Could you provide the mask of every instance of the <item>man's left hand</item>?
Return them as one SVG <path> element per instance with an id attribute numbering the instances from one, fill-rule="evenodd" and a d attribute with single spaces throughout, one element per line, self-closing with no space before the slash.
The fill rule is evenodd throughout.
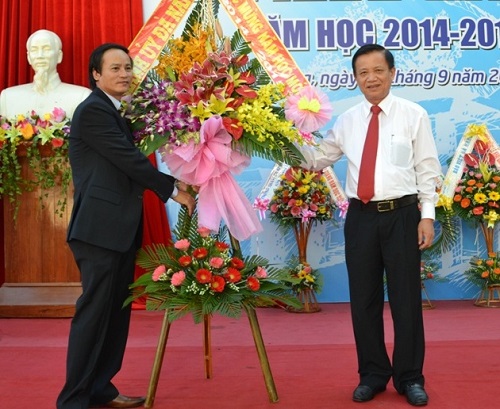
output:
<path id="1" fill-rule="evenodd" d="M 431 246 L 433 242 L 435 233 L 434 230 L 434 219 L 424 218 L 419 222 L 418 229 L 418 236 L 419 250 L 423 250 Z"/>

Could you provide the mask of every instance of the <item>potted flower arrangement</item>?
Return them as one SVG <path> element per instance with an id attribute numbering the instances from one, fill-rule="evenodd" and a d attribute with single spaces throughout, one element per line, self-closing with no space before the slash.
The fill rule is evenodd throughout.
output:
<path id="1" fill-rule="evenodd" d="M 19 196 L 24 192 L 30 192 L 37 188 L 41 189 L 40 199 L 43 205 L 44 190 L 51 188 L 61 183 L 63 198 L 66 197 L 71 178 L 71 171 L 69 166 L 67 153 L 70 122 L 64 110 L 60 108 L 54 108 L 53 112 L 42 114 L 32 111 L 28 115 L 21 114 L 14 118 L 0 117 L 0 197 L 7 198 L 14 206 L 14 219 L 16 218 L 19 202 Z M 30 171 L 28 177 L 23 176 L 21 162 L 25 157 Z M 64 198 L 56 208 L 56 213 L 62 214 L 67 204 Z"/>

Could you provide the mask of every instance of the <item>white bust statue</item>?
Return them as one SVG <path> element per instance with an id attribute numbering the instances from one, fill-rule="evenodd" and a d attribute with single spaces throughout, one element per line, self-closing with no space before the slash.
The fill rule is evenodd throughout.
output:
<path id="1" fill-rule="evenodd" d="M 32 83 L 15 86 L 4 89 L 0 95 L 0 115 L 8 118 L 12 118 L 19 114 L 27 114 L 33 110 L 41 115 L 51 112 L 56 107 L 64 109 L 67 116 L 71 118 L 77 105 L 87 97 L 92 92 L 88 88 L 62 82 L 57 71 L 57 65 L 61 62 L 63 57 L 61 40 L 58 35 L 53 32 L 41 29 L 31 34 L 27 41 L 27 59 L 35 73 Z"/>

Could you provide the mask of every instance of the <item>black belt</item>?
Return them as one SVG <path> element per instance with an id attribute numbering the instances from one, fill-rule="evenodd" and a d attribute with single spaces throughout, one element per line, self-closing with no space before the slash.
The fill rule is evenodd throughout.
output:
<path id="1" fill-rule="evenodd" d="M 380 212 L 378 213 L 390 211 L 407 206 L 411 205 L 417 202 L 418 200 L 417 194 L 404 196 L 396 199 L 377 201 L 371 201 L 366 204 L 359 200 L 354 198 L 350 199 L 349 207 L 357 208 L 362 210 Z"/>

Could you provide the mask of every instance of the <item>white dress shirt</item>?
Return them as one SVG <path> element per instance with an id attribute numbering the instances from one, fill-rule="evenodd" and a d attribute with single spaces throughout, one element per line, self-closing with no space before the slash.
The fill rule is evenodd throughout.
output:
<path id="1" fill-rule="evenodd" d="M 395 199 L 406 195 L 417 194 L 421 205 L 422 218 L 435 218 L 435 206 L 437 202 L 436 183 L 441 174 L 441 166 L 439 162 L 430 122 L 427 112 L 417 104 L 390 94 L 378 106 L 383 110 L 379 115 L 379 137 L 375 176 L 375 193 L 372 201 Z M 348 198 L 358 198 L 357 189 L 360 165 L 367 130 L 371 115 L 369 102 L 365 100 L 339 116 L 334 125 L 325 138 L 319 141 L 319 147 L 302 149 L 306 162 L 303 166 L 319 170 L 331 165 L 345 155 L 347 159 L 347 177 L 345 191 Z"/>

